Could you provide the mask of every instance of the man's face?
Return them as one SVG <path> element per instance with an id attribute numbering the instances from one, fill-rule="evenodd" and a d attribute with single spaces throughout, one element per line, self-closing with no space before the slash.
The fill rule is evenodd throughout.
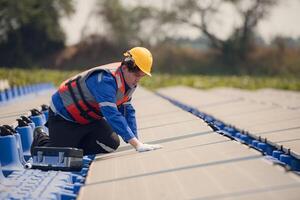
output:
<path id="1" fill-rule="evenodd" d="M 124 73 L 124 78 L 127 84 L 130 88 L 132 88 L 137 85 L 140 79 L 146 75 L 145 73 L 141 71 L 135 72 L 130 72 L 127 67 L 128 66 L 123 65 L 122 67 L 123 75 Z"/>

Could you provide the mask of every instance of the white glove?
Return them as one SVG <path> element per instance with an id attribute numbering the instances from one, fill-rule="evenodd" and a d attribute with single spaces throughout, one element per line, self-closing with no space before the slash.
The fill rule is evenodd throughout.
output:
<path id="1" fill-rule="evenodd" d="M 162 148 L 162 147 L 161 145 L 149 144 L 140 143 L 136 148 L 136 151 L 140 152 L 144 152 L 158 149 Z"/>

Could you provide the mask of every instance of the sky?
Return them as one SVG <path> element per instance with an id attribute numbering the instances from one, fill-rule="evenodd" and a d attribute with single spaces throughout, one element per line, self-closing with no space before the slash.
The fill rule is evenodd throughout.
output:
<path id="1" fill-rule="evenodd" d="M 271 12 L 269 17 L 263 20 L 259 23 L 257 27 L 257 31 L 262 37 L 266 42 L 268 42 L 277 35 L 286 36 L 296 38 L 300 37 L 300 0 L 283 0 L 280 5 L 273 8 Z M 104 32 L 99 25 L 99 20 L 95 19 L 91 20 L 88 20 L 89 15 L 90 11 L 94 8 L 94 3 L 98 0 L 75 0 L 76 10 L 75 14 L 68 18 L 63 18 L 61 21 L 62 27 L 63 27 L 67 37 L 67 45 L 73 45 L 80 41 L 83 27 L 86 33 Z M 221 38 L 225 38 L 229 35 L 231 31 L 233 26 L 239 23 L 233 11 L 228 8 L 224 8 L 223 13 L 219 17 L 215 24 L 211 24 L 211 30 L 215 33 Z M 198 30 L 192 29 L 184 29 L 184 32 L 178 33 L 183 37 L 197 38 L 200 35 Z M 141 3 L 145 2 L 149 2 L 149 0 L 138 0 L 136 1 Z M 155 2 L 159 3 L 165 1 L 156 0 L 152 0 L 151 3 Z M 125 1 L 129 1 L 125 3 L 131 3 L 135 0 L 122 0 Z M 85 26 L 85 22 L 89 21 L 89 25 Z"/>

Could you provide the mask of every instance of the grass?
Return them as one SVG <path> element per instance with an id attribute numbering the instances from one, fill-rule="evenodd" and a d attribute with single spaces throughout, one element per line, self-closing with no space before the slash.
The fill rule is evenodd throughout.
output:
<path id="1" fill-rule="evenodd" d="M 154 90 L 161 87 L 165 87 L 177 85 L 183 85 L 201 89 L 208 89 L 216 87 L 228 87 L 239 88 L 243 89 L 254 90 L 262 88 L 273 88 L 287 90 L 291 90 L 300 91 L 300 78 L 292 77 L 263 77 L 241 76 L 217 76 L 195 75 L 179 75 L 159 74 L 155 74 L 150 78 L 146 78 L 142 80 L 141 85 L 152 90 Z"/>
<path id="2" fill-rule="evenodd" d="M 240 76 L 217 76 L 195 75 L 181 75 L 159 74 L 153 74 L 152 78 L 148 77 L 141 80 L 141 85 L 149 89 L 154 90 L 161 87 L 165 87 L 177 85 L 183 85 L 203 89 L 208 89 L 216 87 L 229 87 L 253 90 L 263 88 L 274 88 L 279 89 L 300 91 L 300 78 L 292 77 L 262 77 Z M 25 85 L 29 84 L 45 82 L 49 82 L 53 83 L 57 86 L 63 81 L 68 78 L 78 73 L 80 71 L 63 71 L 57 70 L 35 69 L 26 70 L 14 68 L 15 69 L 0 68 L 0 79 L 5 79 L 9 80 L 10 85 Z"/>
<path id="3" fill-rule="evenodd" d="M 14 68 L 12 69 L 4 68 L 0 68 L 0 79 L 7 79 L 9 82 L 10 86 L 17 85 L 25 85 L 37 83 L 42 83 L 49 82 L 54 84 L 57 86 L 63 81 L 68 78 L 78 73 L 78 71 L 64 71 L 58 70 L 36 69 L 26 69 L 28 70 Z"/>

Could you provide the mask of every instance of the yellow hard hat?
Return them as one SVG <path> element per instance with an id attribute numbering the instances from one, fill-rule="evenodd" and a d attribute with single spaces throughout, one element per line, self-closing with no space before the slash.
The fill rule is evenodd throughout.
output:
<path id="1" fill-rule="evenodd" d="M 147 49 L 143 47 L 135 47 L 124 53 L 124 56 L 128 57 L 132 57 L 135 63 L 139 68 L 142 71 L 146 74 L 150 76 L 151 76 L 151 71 L 153 60 L 151 52 Z"/>

